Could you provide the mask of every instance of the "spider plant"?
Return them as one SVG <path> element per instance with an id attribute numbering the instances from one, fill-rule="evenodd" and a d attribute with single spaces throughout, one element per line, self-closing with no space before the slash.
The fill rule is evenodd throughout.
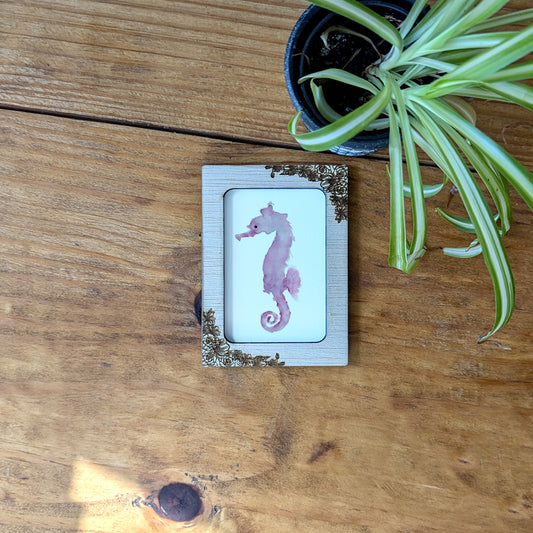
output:
<path id="1" fill-rule="evenodd" d="M 313 0 L 315 4 L 341 15 L 369 29 L 390 45 L 390 51 L 381 57 L 360 76 L 336 68 L 332 68 L 304 76 L 299 83 L 310 83 L 316 107 L 329 124 L 312 132 L 297 133 L 300 111 L 289 121 L 289 131 L 304 149 L 320 152 L 341 144 L 364 130 L 386 125 L 389 135 L 390 223 L 389 265 L 410 273 L 425 252 L 426 228 L 425 198 L 437 194 L 448 180 L 458 192 L 466 209 L 467 217 L 459 217 L 438 208 L 438 213 L 456 228 L 472 235 L 472 242 L 464 248 L 443 248 L 446 255 L 468 258 L 482 253 L 493 283 L 495 295 L 495 321 L 489 332 L 479 337 L 479 343 L 485 340 L 508 322 L 513 311 L 515 295 L 513 276 L 502 240 L 512 223 L 512 211 L 508 184 L 516 189 L 529 207 L 533 210 L 533 174 L 494 141 L 475 126 L 475 110 L 463 97 L 514 103 L 533 111 L 533 88 L 518 81 L 533 78 L 533 61 L 520 61 L 533 51 L 533 8 L 506 14 L 496 14 L 509 0 L 439 0 L 421 17 L 427 0 L 415 0 L 405 20 L 398 27 L 355 0 Z M 367 91 L 370 96 L 363 105 L 341 117 L 326 101 L 320 82 L 325 79 L 332 79 Z M 443 183 L 436 186 L 423 183 L 416 147 L 426 153 L 443 172 Z M 411 200 L 412 224 L 410 239 L 406 225 L 406 197 Z M 508 24 L 518 24 L 524 28 L 507 32 L 500 29 Z M 495 213 L 489 208 L 488 196 L 492 197 Z"/>

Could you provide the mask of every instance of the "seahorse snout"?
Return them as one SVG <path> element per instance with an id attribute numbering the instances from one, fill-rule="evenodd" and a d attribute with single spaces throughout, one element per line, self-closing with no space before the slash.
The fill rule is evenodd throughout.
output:
<path id="1" fill-rule="evenodd" d="M 238 234 L 235 235 L 236 239 L 240 241 L 242 239 L 240 238 L 248 237 L 252 237 L 256 235 L 257 233 L 254 229 L 250 229 L 250 231 L 244 233 Z"/>

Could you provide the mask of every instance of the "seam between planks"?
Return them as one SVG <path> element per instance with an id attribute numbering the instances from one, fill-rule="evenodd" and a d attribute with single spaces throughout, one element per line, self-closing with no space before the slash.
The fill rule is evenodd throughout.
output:
<path id="1" fill-rule="evenodd" d="M 194 137 L 202 137 L 215 140 L 260 146 L 301 151 L 301 148 L 293 144 L 235 136 L 219 133 L 215 133 L 198 130 L 153 124 L 148 122 L 123 119 L 117 119 L 73 113 L 52 111 L 32 108 L 28 108 L 11 105 L 0 104 L 0 110 L 32 114 L 47 117 L 84 121 L 95 123 L 128 127 L 193 136 Z M 361 158 L 377 161 L 388 162 L 388 157 L 379 155 L 369 154 Z M 437 167 L 436 165 L 430 162 L 420 161 L 421 166 Z"/>

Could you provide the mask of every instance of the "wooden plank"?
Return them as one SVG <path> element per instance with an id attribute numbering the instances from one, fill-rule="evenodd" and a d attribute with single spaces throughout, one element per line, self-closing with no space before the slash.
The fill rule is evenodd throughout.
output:
<path id="1" fill-rule="evenodd" d="M 279 2 L 275 5 L 244 1 L 208 2 L 157 0 L 153 2 L 105 2 L 90 0 L 67 4 L 58 0 L 44 3 L 29 0 L 22 2 L 3 2 L 0 11 L 2 38 L 2 104 L 145 123 L 175 128 L 267 140 L 278 140 L 292 111 L 284 85 L 282 68 L 284 47 L 294 21 L 305 6 L 304 2 Z"/>
<path id="2" fill-rule="evenodd" d="M 439 246 L 463 242 L 431 212 L 433 207 L 446 204 L 446 193 L 434 199 L 428 211 L 431 225 L 428 254 L 410 277 L 387 267 L 387 183 L 382 162 L 350 159 L 350 365 L 343 368 L 204 369 L 200 362 L 200 328 L 195 318 L 194 299 L 200 288 L 201 164 L 237 164 L 338 162 L 338 158 L 145 130 L 1 111 L 0 142 L 0 529 L 4 532 L 116 532 L 179 531 L 183 528 L 157 515 L 147 504 L 167 482 L 186 482 L 198 488 L 204 507 L 190 531 L 235 532 L 303 531 L 318 532 L 529 531 L 532 517 L 531 460 L 533 303 L 531 299 L 533 217 L 515 197 L 516 224 L 506 240 L 517 283 L 518 306 L 511 323 L 492 341 L 479 346 L 475 339 L 489 327 L 492 317 L 492 292 L 481 260 L 463 261 L 443 258 Z M 438 179 L 434 169 L 427 169 L 429 179 Z"/>
<path id="3" fill-rule="evenodd" d="M 243 140 L 254 140 L 284 146 L 296 146 L 286 129 L 287 123 L 294 112 L 284 84 L 283 59 L 286 41 L 295 22 L 308 4 L 302 0 L 265 2 L 238 0 L 197 2 L 192 0 L 115 1 L 81 0 L 76 2 L 23 0 L 4 0 L 0 6 L 0 81 L 2 86 L 0 105 L 146 124 Z M 521 141 L 510 146 L 511 152 L 529 166 L 533 166 L 533 158 L 527 145 L 533 126 L 532 115 L 510 106 L 492 104 L 478 108 L 489 110 L 490 119 L 479 119 L 489 134 L 501 141 L 502 131 L 517 136 Z M 529 0 L 515 0 L 509 3 L 509 9 L 529 7 Z"/>

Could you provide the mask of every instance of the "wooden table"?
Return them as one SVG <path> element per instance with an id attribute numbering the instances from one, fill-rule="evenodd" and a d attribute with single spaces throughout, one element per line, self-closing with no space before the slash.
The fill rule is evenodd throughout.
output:
<path id="1" fill-rule="evenodd" d="M 185 527 L 154 512 L 159 490 L 168 483 L 188 483 L 200 494 L 203 509 L 186 530 L 227 533 L 302 532 L 529 532 L 533 530 L 533 468 L 532 464 L 533 216 L 515 194 L 515 224 L 505 241 L 516 279 L 517 306 L 510 324 L 481 346 L 475 340 L 493 324 L 493 292 L 482 259 L 462 260 L 443 257 L 442 245 L 464 245 L 464 238 L 438 219 L 432 208 L 447 204 L 447 191 L 429 203 L 428 253 L 414 274 L 406 275 L 387 267 L 388 187 L 385 175 L 386 151 L 358 159 L 301 152 L 285 130 L 293 111 L 284 86 L 282 66 L 285 43 L 294 23 L 307 4 L 302 0 L 151 1 L 131 0 L 2 0 L 0 8 L 0 529 L 3 533 L 112 532 L 175 532 Z M 193 304 L 201 288 L 201 165 L 206 164 L 268 164 L 342 162 L 350 167 L 350 366 L 342 368 L 204 369 L 200 363 L 200 329 Z M 532 116 L 509 106 L 479 103 L 480 126 L 531 169 Z M 529 0 L 513 0 L 508 8 L 530 7 Z M 437 168 L 426 166 L 426 176 L 438 178 Z"/>

